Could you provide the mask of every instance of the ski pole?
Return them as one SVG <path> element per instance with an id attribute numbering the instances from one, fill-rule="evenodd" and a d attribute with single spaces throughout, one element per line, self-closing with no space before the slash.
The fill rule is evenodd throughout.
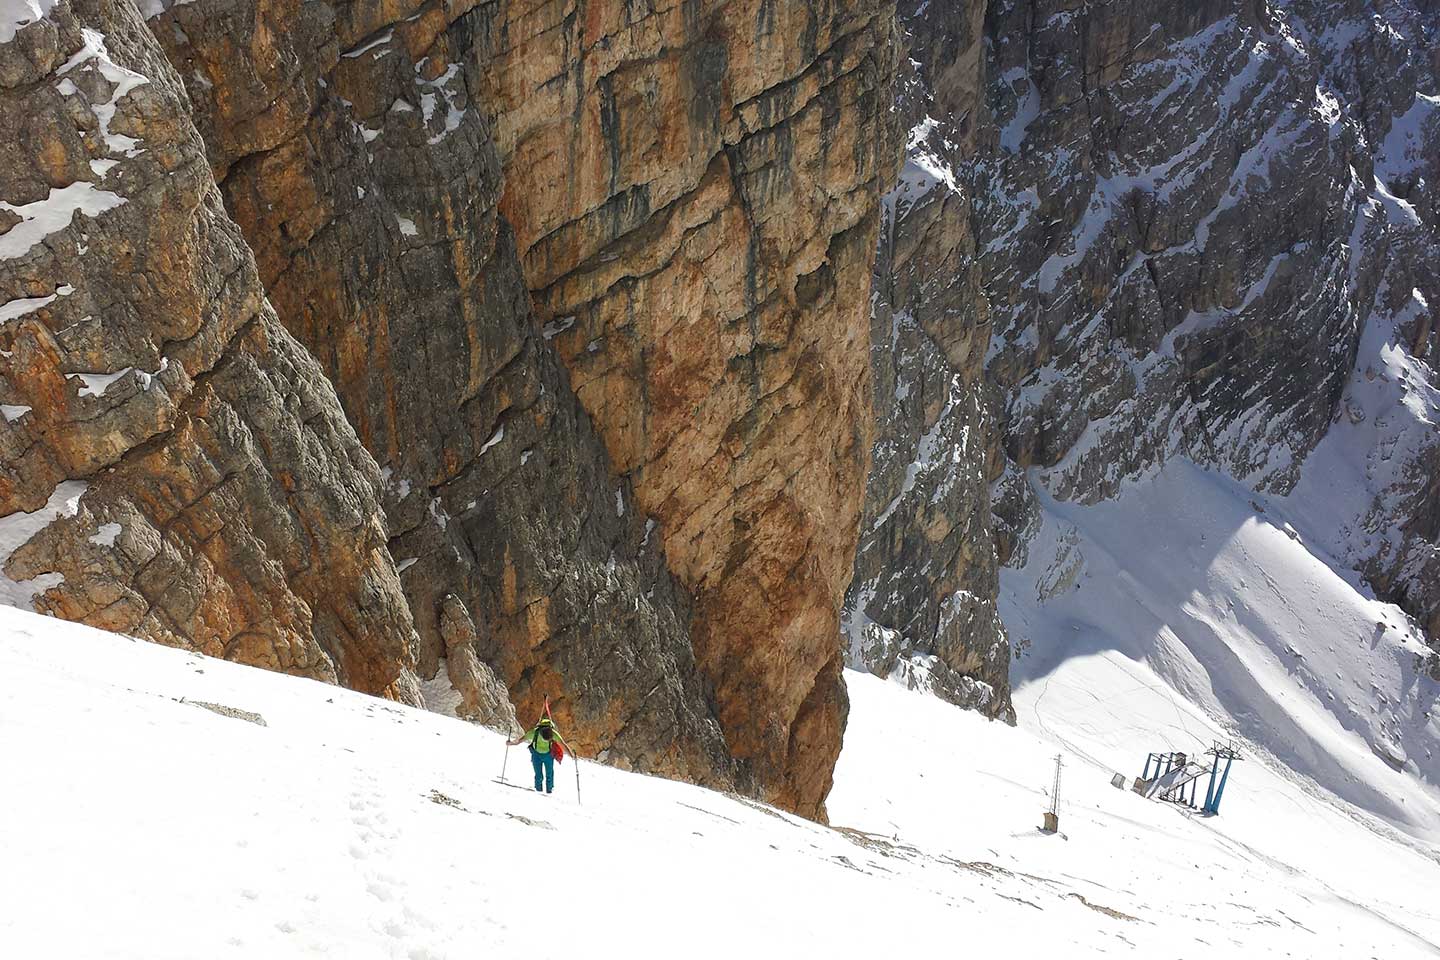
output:
<path id="1" fill-rule="evenodd" d="M 500 780 L 504 784 L 506 781 L 506 770 L 508 763 L 508 755 L 510 747 L 510 743 L 508 735 L 508 723 L 507 726 L 506 743 L 504 760 L 502 762 L 502 772 Z"/>
<path id="2" fill-rule="evenodd" d="M 579 760 L 578 755 L 573 754 L 575 761 L 575 767 L 577 791 L 577 806 L 583 805 L 581 801 L 581 796 L 579 772 Z"/>

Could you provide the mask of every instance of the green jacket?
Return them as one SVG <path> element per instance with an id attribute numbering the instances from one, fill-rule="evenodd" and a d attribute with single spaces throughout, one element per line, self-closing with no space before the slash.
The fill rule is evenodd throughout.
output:
<path id="1" fill-rule="evenodd" d="M 533 751 L 543 754 L 548 754 L 551 749 L 551 743 L 556 740 L 568 747 L 554 724 L 546 726 L 538 723 L 525 733 L 523 739 Z M 542 736 L 542 731 L 548 731 L 549 736 Z"/>

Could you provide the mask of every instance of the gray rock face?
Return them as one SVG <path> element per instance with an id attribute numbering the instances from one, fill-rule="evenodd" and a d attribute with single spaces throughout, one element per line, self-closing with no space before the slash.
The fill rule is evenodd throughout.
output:
<path id="1" fill-rule="evenodd" d="M 359 443 L 313 359 L 282 329 L 264 295 L 250 252 L 222 205 L 190 117 L 185 91 L 132 5 L 104 0 L 68 0 L 0 46 L 0 443 L 0 514 L 4 601 L 205 653 L 342 683 L 370 692 L 413 700 L 414 630 L 386 544 L 377 466 Z"/>
<path id="2" fill-rule="evenodd" d="M 855 583 L 851 593 L 852 661 L 890 673 L 900 649 L 933 656 L 944 648 L 917 613 L 958 588 L 987 600 L 981 547 L 971 546 L 971 587 L 956 583 L 947 539 L 933 535 L 939 502 L 950 520 L 970 517 L 987 500 L 993 521 L 971 523 L 972 544 L 992 539 L 1000 562 L 1023 563 L 1037 511 L 1036 486 L 1058 499 L 1092 502 L 1112 496 L 1122 483 L 1179 456 L 1229 473 L 1259 490 L 1340 505 L 1343 516 L 1312 516 L 1312 536 L 1439 635 L 1436 468 L 1440 439 L 1435 370 L 1436 165 L 1440 162 L 1440 65 L 1433 56 L 1440 11 L 1424 2 L 1241 2 L 1079 4 L 1065 0 L 979 0 L 956 4 L 900 3 L 912 72 L 901 101 L 910 129 L 907 170 L 883 241 L 872 354 L 877 384 L 877 443 Z M 981 617 L 942 661 L 999 689 L 999 665 L 981 665 L 1000 633 Z M 964 375 L 979 330 L 986 333 L 983 386 L 970 386 L 953 405 L 936 383 L 948 370 Z M 989 491 L 934 463 L 958 459 L 977 432 L 988 449 L 969 462 L 986 473 Z"/>
<path id="3" fill-rule="evenodd" d="M 906 165 L 885 204 L 872 314 L 871 344 L 875 414 L 878 430 L 853 583 L 847 598 L 845 620 L 850 662 L 884 676 L 896 676 L 963 706 L 1013 721 L 1008 682 L 1009 644 L 995 608 L 997 569 L 986 466 L 994 428 L 983 402 L 984 361 L 990 335 L 987 306 L 981 294 L 970 193 L 928 143 L 938 129 L 931 117 L 942 110 L 924 77 L 912 71 L 902 77 L 900 106 L 911 134 Z M 942 24 L 956 61 L 944 93 L 973 101 L 981 74 L 979 5 L 938 10 L 926 24 Z M 911 28 L 911 57 L 926 48 L 927 39 Z M 973 143 L 950 141 L 957 157 L 973 154 Z"/>
<path id="4" fill-rule="evenodd" d="M 1357 211 L 1347 197 L 1355 133 L 1326 114 L 1313 65 L 1292 49 L 1264 6 L 1205 3 L 1140 10 L 1133 3 L 1085 13 L 1057 4 L 996 4 L 988 14 L 995 40 L 990 91 L 999 141 L 983 163 L 984 193 L 977 206 L 988 256 L 986 270 L 997 348 L 988 370 L 1004 394 L 1005 452 L 1018 468 L 1042 467 L 1046 485 L 1061 498 L 1091 501 L 1113 494 L 1120 480 L 1175 454 L 1214 464 L 1261 488 L 1284 489 L 1294 483 L 1299 462 L 1325 432 L 1358 342 L 1358 322 L 1347 296 L 1345 251 Z"/>
<path id="5" fill-rule="evenodd" d="M 952 702 L 1013 721 L 1008 682 L 1009 644 L 995 607 L 998 569 L 984 468 L 987 421 L 976 385 L 954 369 L 909 312 L 896 310 L 882 300 L 877 303 L 874 342 L 877 412 L 887 429 L 876 449 L 856 565 L 844 620 L 851 663 L 883 676 L 901 677 L 913 688 L 930 690 Z"/>
<path id="6" fill-rule="evenodd" d="M 986 284 L 998 345 L 987 369 L 1002 398 L 1003 445 L 1010 462 L 1059 498 L 1092 501 L 1112 494 L 1118 483 L 1177 455 L 1225 471 L 1258 489 L 1285 495 L 1303 484 L 1342 488 L 1350 517 L 1310 517 L 1334 553 L 1366 572 L 1376 586 L 1435 629 L 1435 547 L 1433 465 L 1437 440 L 1429 323 L 1437 222 L 1425 175 L 1435 156 L 1437 68 L 1428 51 L 1439 25 L 1433 5 L 1310 2 L 1184 5 L 1120 5 L 1092 12 L 1063 5 L 995 4 L 988 14 L 994 53 L 989 91 L 999 141 L 976 173 Z M 1385 421 L 1363 437 L 1346 409 Z M 1385 374 L 1391 390 L 1367 386 Z"/>
<path id="7" fill-rule="evenodd" d="M 480 723 L 512 735 L 519 725 L 507 690 L 489 666 L 479 661 L 476 651 L 478 635 L 475 625 L 462 600 L 452 594 L 441 600 L 440 631 L 445 643 L 445 674 L 453 693 L 458 699 L 453 712 L 460 718 Z M 442 705 L 427 702 L 427 708 L 443 709 Z"/>

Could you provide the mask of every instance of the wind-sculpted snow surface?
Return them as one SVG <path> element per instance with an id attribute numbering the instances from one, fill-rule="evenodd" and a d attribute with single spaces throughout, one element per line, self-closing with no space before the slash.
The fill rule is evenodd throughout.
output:
<path id="1" fill-rule="evenodd" d="M 1039 733 L 1007 727 L 872 677 L 849 675 L 854 705 L 831 805 L 834 830 L 731 795 L 581 762 L 580 789 L 567 758 L 552 797 L 535 796 L 518 749 L 505 766 L 502 736 L 452 719 L 319 684 L 102 634 L 85 627 L 0 607 L 0 749 L 7 761 L 0 950 L 5 956 L 285 958 L 595 957 L 820 955 L 838 958 L 952 954 L 961 935 L 967 951 L 998 956 L 1303 956 L 1321 959 L 1434 957 L 1440 924 L 1432 899 L 1440 867 L 1420 849 L 1373 833 L 1346 808 L 1313 796 L 1258 757 L 1233 776 L 1220 819 L 1197 818 L 1108 785 L 1111 772 L 1139 761 L 1132 744 L 1097 741 L 1082 707 L 1124 703 L 1133 718 L 1178 720 L 1208 734 L 1203 716 L 1139 685 L 1159 682 L 1140 665 L 1100 663 L 1080 694 L 1056 680 L 1039 705 L 1049 719 Z M 1056 750 L 1065 750 L 1060 837 L 1036 832 Z M 1024 688 L 1016 697 L 1026 717 L 1033 707 Z"/>

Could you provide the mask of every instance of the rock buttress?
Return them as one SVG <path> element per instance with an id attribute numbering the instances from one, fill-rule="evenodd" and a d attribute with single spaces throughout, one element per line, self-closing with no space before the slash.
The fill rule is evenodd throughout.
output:
<path id="1" fill-rule="evenodd" d="M 495 666 L 526 715 L 547 695 L 586 748 L 647 769 L 748 789 L 805 814 L 821 816 L 846 711 L 835 626 L 849 575 L 869 447 L 868 308 L 878 192 L 893 163 L 888 121 L 893 14 L 885 4 L 684 4 L 656 10 L 617 3 L 569 4 L 222 5 L 203 1 L 163 10 L 150 24 L 186 81 L 229 208 L 247 235 L 280 318 L 321 360 L 364 443 L 386 469 L 394 551 L 421 636 L 421 675 L 438 670 L 442 598 L 458 597 L 475 623 L 480 657 Z"/>
<path id="2" fill-rule="evenodd" d="M 186 79 L 229 208 L 254 249 L 263 281 L 283 322 L 319 359 L 366 447 L 381 464 L 393 552 L 420 637 L 420 677 L 469 676 L 459 634 L 469 635 L 477 662 L 494 668 L 524 720 L 534 719 L 546 697 L 568 738 L 579 750 L 623 765 L 729 788 L 740 785 L 690 644 L 693 599 L 667 570 L 656 525 L 639 508 L 630 484 L 615 468 L 531 307 L 511 228 L 499 211 L 503 168 L 477 94 L 482 56 L 476 34 L 489 14 L 466 5 L 224 5 L 205 0 L 164 10 L 149 23 Z"/>
<path id="3" fill-rule="evenodd" d="M 182 86 L 132 4 L 107 0 L 62 0 L 46 18 L 22 28 L 0 51 L 0 407 L 0 510 L 10 553 L 0 583 L 9 603 L 205 653 L 414 701 L 413 625 L 386 544 L 376 464 L 359 443 L 315 362 L 282 328 L 263 293 L 250 252 L 221 203 Z"/>
<path id="4" fill-rule="evenodd" d="M 506 175 L 500 207 L 513 227 L 526 281 L 579 397 L 642 510 L 655 520 L 669 568 L 695 599 L 692 642 L 730 751 L 763 797 L 807 815 L 821 816 L 846 717 L 837 616 L 851 572 L 872 436 L 867 337 L 879 194 L 893 175 L 895 150 L 890 125 L 894 11 L 885 2 L 578 3 L 502 4 L 484 26 L 481 87 Z"/>

